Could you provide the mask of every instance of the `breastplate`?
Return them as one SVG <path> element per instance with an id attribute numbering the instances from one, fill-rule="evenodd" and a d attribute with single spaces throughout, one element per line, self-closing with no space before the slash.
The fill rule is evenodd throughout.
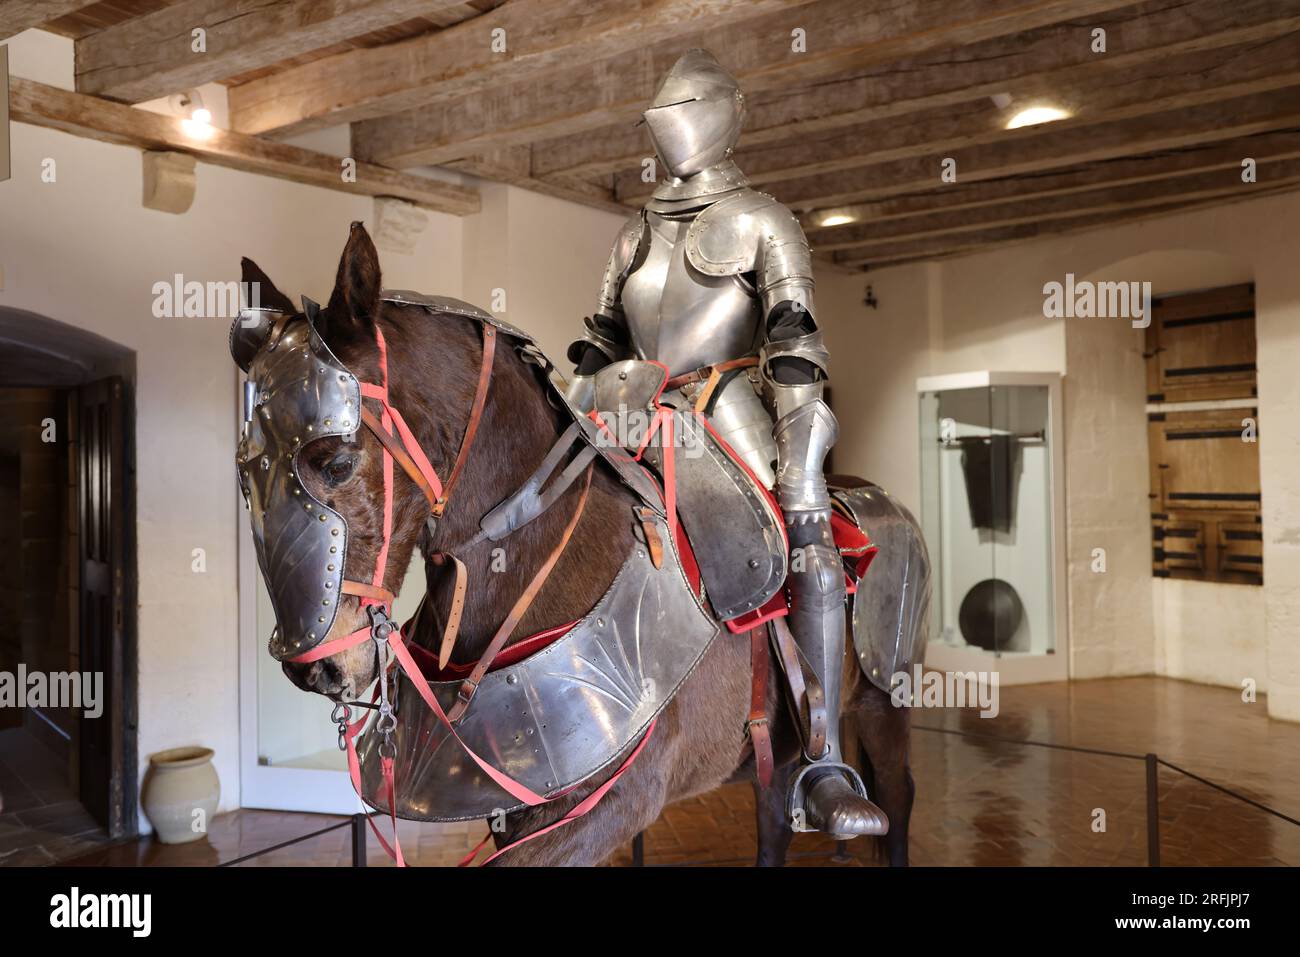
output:
<path id="1" fill-rule="evenodd" d="M 647 215 L 651 246 L 641 265 L 627 277 L 622 289 L 621 302 L 636 353 L 640 358 L 656 360 L 668 366 L 670 375 L 678 375 L 704 366 L 751 354 L 757 348 L 761 308 L 753 289 L 743 276 L 710 277 L 692 268 L 685 254 L 685 239 L 690 219 L 666 219 L 651 213 Z"/>

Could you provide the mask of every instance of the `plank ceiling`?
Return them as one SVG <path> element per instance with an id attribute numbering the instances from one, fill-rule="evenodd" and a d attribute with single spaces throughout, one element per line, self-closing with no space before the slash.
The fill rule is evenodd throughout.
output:
<path id="1" fill-rule="evenodd" d="M 228 86 L 232 130 L 265 140 L 349 122 L 357 160 L 393 169 L 445 166 L 608 209 L 634 209 L 654 187 L 642 178 L 642 160 L 652 152 L 637 118 L 660 78 L 683 49 L 705 45 L 739 77 L 748 97 L 747 125 L 735 158 L 754 184 L 797 210 L 819 255 L 854 270 L 943 257 L 1300 186 L 1300 0 L 709 0 L 119 0 L 90 4 L 67 0 L 6 3 L 0 13 L 0 38 L 38 24 L 76 41 L 78 92 L 130 104 L 216 81 Z M 1008 129 L 1012 117 L 1040 105 L 1063 111 L 1062 120 Z M 190 31 L 200 25 L 207 30 L 207 54 L 190 52 Z M 1243 183 L 1242 163 L 1255 162 L 1257 182 Z"/>

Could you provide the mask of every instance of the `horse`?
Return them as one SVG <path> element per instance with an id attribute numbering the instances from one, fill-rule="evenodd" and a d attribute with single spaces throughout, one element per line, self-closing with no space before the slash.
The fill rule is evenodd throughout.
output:
<path id="1" fill-rule="evenodd" d="M 408 640 L 433 651 L 453 603 L 452 581 L 433 557 L 452 553 L 465 563 L 471 584 L 464 596 L 460 630 L 449 660 L 456 666 L 481 657 L 502 618 L 564 532 L 582 494 L 587 497 L 567 546 L 513 634 L 521 636 L 584 617 L 601 597 L 637 538 L 629 513 L 635 496 L 613 471 L 598 461 L 585 488 L 575 482 L 546 512 L 511 533 L 503 551 L 489 540 L 473 543 L 481 517 L 523 484 L 568 424 L 550 402 L 544 377 L 514 349 L 502 348 L 491 359 L 491 387 L 455 493 L 440 520 L 431 524 L 425 494 L 399 470 L 392 491 L 391 533 L 382 585 L 394 594 L 417 547 L 426 558 L 426 607 Z M 744 778 L 754 779 L 760 866 L 782 865 L 793 834 L 784 805 L 785 791 L 801 751 L 796 726 L 773 664 L 768 677 L 766 707 L 777 767 L 769 787 L 758 785 L 752 749 L 741 747 L 752 692 L 749 636 L 722 630 L 661 714 L 636 759 L 596 805 L 571 823 L 519 844 L 492 862 L 511 866 L 598 865 L 652 824 L 666 806 Z M 388 394 L 428 458 L 439 470 L 454 461 L 466 432 L 484 350 L 478 325 L 462 317 L 382 299 L 379 254 L 361 223 L 354 223 L 338 266 L 331 298 L 313 317 L 313 327 L 330 351 L 363 382 L 380 380 L 377 328 L 385 341 Z M 311 495 L 345 517 L 348 529 L 343 575 L 352 580 L 368 576 L 384 543 L 383 447 L 362 428 L 353 436 L 325 436 L 308 442 L 298 455 L 298 477 Z M 862 675 L 848 643 L 844 710 L 855 726 L 862 764 L 873 798 L 890 818 L 891 830 L 881 839 L 889 864 L 905 865 L 914 785 L 908 764 L 908 715 Z M 357 700 L 379 677 L 379 651 L 368 641 L 313 662 L 282 661 L 283 672 L 297 687 L 342 702 Z M 556 823 L 605 782 L 605 773 L 546 803 L 512 812 L 492 835 L 501 848 Z M 254 262 L 243 259 L 243 282 L 259 291 L 261 305 L 301 321 L 304 316 Z M 368 614 L 356 595 L 341 595 L 327 642 L 366 627 Z"/>

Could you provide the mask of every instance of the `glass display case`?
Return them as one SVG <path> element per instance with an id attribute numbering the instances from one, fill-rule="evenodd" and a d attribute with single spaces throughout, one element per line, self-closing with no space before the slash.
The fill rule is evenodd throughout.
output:
<path id="1" fill-rule="evenodd" d="M 935 585 L 927 666 L 945 670 L 974 669 L 999 672 L 1003 683 L 1064 679 L 1067 675 L 1065 648 L 1063 473 L 1060 451 L 1060 378 L 1059 374 L 981 372 L 919 378 L 922 523 L 931 555 Z"/>

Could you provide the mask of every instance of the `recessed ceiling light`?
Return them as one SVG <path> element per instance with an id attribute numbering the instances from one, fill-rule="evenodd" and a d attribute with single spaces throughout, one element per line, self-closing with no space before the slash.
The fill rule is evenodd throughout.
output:
<path id="1" fill-rule="evenodd" d="M 856 221 L 856 217 L 851 215 L 843 214 L 830 214 L 821 219 L 820 224 L 821 228 L 832 227 L 847 224 Z"/>
<path id="2" fill-rule="evenodd" d="M 1045 106 L 1036 106 L 1022 110 L 1014 115 L 1006 125 L 1007 130 L 1046 123 L 1068 118 L 1071 114 L 1066 111 L 1055 107 Z"/>

